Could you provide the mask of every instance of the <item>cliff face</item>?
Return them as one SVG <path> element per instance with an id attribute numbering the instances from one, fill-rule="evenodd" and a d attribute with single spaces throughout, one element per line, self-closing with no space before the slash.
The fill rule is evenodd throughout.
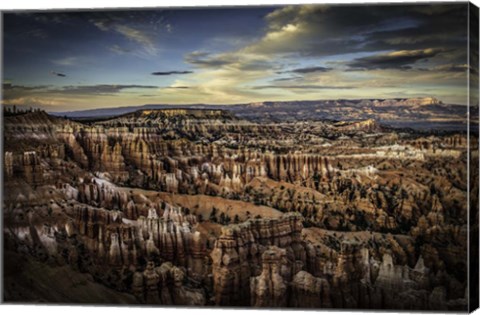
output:
<path id="1" fill-rule="evenodd" d="M 100 180 L 93 179 L 93 184 L 85 184 L 79 191 L 78 200 L 91 205 L 86 207 L 74 206 L 72 228 L 78 231 L 79 235 L 85 238 L 90 251 L 97 254 L 99 264 L 106 264 L 129 267 L 137 265 L 139 257 L 171 262 L 178 266 L 184 267 L 193 275 L 204 275 L 203 264 L 205 253 L 205 241 L 195 229 L 197 222 L 196 216 L 184 214 L 181 208 L 165 203 L 161 203 L 145 198 L 143 203 L 133 201 L 131 196 L 115 187 L 104 183 Z M 117 210 L 105 211 L 103 207 Z"/>
<path id="2" fill-rule="evenodd" d="M 299 238 L 302 228 L 300 215 L 286 215 L 279 219 L 271 220 L 266 219 L 250 221 L 222 229 L 222 233 L 216 242 L 211 255 L 213 265 L 215 301 L 216 305 L 249 305 L 250 301 L 249 293 L 250 283 L 250 278 L 257 275 L 262 271 L 258 268 L 263 260 L 265 252 L 269 246 L 278 246 L 284 250 L 284 256 L 290 258 L 290 265 L 285 268 L 300 267 L 306 264 L 306 254 L 304 245 Z"/>
<path id="3" fill-rule="evenodd" d="M 71 268 L 116 291 L 134 297 L 139 303 L 158 304 L 320 308 L 423 309 L 462 310 L 466 307 L 465 290 L 467 284 L 466 245 L 467 240 L 466 217 L 466 138 L 463 134 L 433 135 L 398 132 L 372 120 L 340 123 L 312 121 L 259 124 L 239 119 L 225 111 L 180 109 L 136 112 L 105 121 L 79 123 L 36 112 L 5 118 L 4 187 L 5 249 L 57 268 Z"/>
<path id="4" fill-rule="evenodd" d="M 258 136 L 268 138 L 272 131 L 280 137 L 282 131 L 275 127 L 266 127 L 236 120 L 223 111 L 213 111 L 200 115 L 201 111 L 195 110 L 163 110 L 159 111 L 144 111 L 122 117 L 114 120 L 101 122 L 91 126 L 77 124 L 59 125 L 56 130 L 56 136 L 64 145 L 71 158 L 81 165 L 94 171 L 108 173 L 112 181 L 121 184 L 132 184 L 146 188 L 153 188 L 175 193 L 196 192 L 204 193 L 239 192 L 255 177 L 267 177 L 278 181 L 297 182 L 306 181 L 307 185 L 313 186 L 312 176 L 318 176 L 328 178 L 333 170 L 327 157 L 316 154 L 301 153 L 287 154 L 271 152 L 262 153 L 250 147 L 250 140 L 241 138 L 246 134 L 253 133 Z M 225 134 L 229 140 L 216 140 L 220 134 Z M 190 140 L 185 142 L 184 137 Z"/>

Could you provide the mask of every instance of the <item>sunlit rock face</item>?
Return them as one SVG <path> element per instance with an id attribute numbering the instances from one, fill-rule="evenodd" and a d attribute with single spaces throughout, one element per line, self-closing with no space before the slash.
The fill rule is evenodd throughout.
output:
<path id="1" fill-rule="evenodd" d="M 42 111 L 5 116 L 4 193 L 5 250 L 25 263 L 8 262 L 7 266 L 19 283 L 32 265 L 85 277 L 106 303 L 120 301 L 150 304 L 320 308 L 431 310 L 465 310 L 467 305 L 467 136 L 463 133 L 433 133 L 394 129 L 371 119 L 336 122 L 325 121 L 257 122 L 240 118 L 225 110 L 168 109 L 140 111 L 105 120 L 77 122 L 50 116 Z M 427 106 L 439 103 L 435 99 L 396 100 L 406 106 Z M 378 107 L 392 106 L 386 101 L 371 101 Z M 473 174 L 470 183 L 478 183 L 478 167 Z M 6 289 L 16 296 L 16 287 L 8 285 Z"/>

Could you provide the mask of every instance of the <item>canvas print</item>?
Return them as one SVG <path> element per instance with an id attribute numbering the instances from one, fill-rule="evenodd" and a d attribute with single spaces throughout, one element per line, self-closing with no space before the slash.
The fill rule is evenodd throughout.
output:
<path id="1" fill-rule="evenodd" d="M 315 309 L 450 311 L 467 312 L 478 307 L 478 101 L 478 8 L 467 2 L 434 3 L 266 6 L 19 11 L 2 11 L 2 134 L 3 303 L 127 305 Z"/>

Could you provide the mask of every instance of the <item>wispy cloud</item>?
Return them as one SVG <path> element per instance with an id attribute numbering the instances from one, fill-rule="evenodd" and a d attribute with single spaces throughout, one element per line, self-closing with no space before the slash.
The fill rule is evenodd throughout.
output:
<path id="1" fill-rule="evenodd" d="M 334 86 L 314 85 L 264 85 L 260 86 L 255 86 L 251 88 L 258 90 L 265 89 L 290 89 L 297 90 L 295 89 L 308 90 L 338 90 L 349 89 L 353 89 L 356 87 L 350 86 Z"/>
<path id="2" fill-rule="evenodd" d="M 94 20 L 93 23 L 97 28 L 105 32 L 112 31 L 117 33 L 123 36 L 127 39 L 141 45 L 146 52 L 150 55 L 156 55 L 158 51 L 156 46 L 152 35 L 148 31 L 135 27 L 124 24 L 122 22 L 118 22 L 106 19 L 102 19 L 98 20 Z M 120 51 L 118 45 L 116 51 Z"/>
<path id="3" fill-rule="evenodd" d="M 20 36 L 24 36 L 26 37 L 38 39 L 43 40 L 47 39 L 49 36 L 47 32 L 45 30 L 37 28 L 38 29 L 34 29 L 26 31 L 20 34 Z"/>
<path id="4" fill-rule="evenodd" d="M 300 80 L 303 78 L 301 77 L 287 77 L 285 78 L 278 78 L 271 81 L 276 82 L 294 81 Z"/>
<path id="5" fill-rule="evenodd" d="M 150 90 L 159 88 L 158 86 L 129 84 L 125 85 L 109 84 L 85 85 L 76 85 L 60 86 L 60 87 L 48 85 L 29 86 L 17 85 L 13 85 L 10 83 L 4 83 L 3 86 L 4 93 L 8 96 L 13 96 L 17 97 L 18 95 L 31 93 L 37 95 L 78 95 L 82 96 L 108 94 L 116 94 L 128 89 L 138 89 L 140 90 L 145 89 Z M 59 75 L 56 72 L 55 75 Z"/>
<path id="6" fill-rule="evenodd" d="M 48 91 L 49 93 L 68 94 L 89 95 L 96 94 L 115 94 L 127 89 L 157 89 L 159 86 L 143 85 L 126 85 L 104 84 L 100 84 L 96 85 L 90 85 L 70 86 L 66 86 L 59 88 L 49 89 Z"/>
<path id="7" fill-rule="evenodd" d="M 478 74 L 477 70 L 472 67 L 469 67 L 468 64 L 443 64 L 445 65 L 440 65 L 433 68 L 433 71 L 437 71 L 454 72 L 465 72 L 470 69 L 474 74 Z"/>
<path id="8" fill-rule="evenodd" d="M 65 103 L 65 100 L 56 100 L 50 99 L 52 98 L 47 99 L 36 97 L 30 97 L 32 96 L 24 97 L 22 97 L 24 96 L 16 98 L 2 99 L 1 103 L 5 106 L 14 105 L 35 107 L 56 106 L 61 105 Z"/>
<path id="9" fill-rule="evenodd" d="M 355 69 L 364 69 L 368 70 L 377 69 L 411 69 L 413 64 L 419 61 L 434 57 L 443 51 L 442 49 L 438 49 L 428 48 L 429 49 L 415 50 L 404 50 L 378 54 L 371 56 L 355 59 L 347 64 L 349 67 Z"/>
<path id="10" fill-rule="evenodd" d="M 10 83 L 3 83 L 3 92 L 2 105 L 18 105 L 39 106 L 45 108 L 52 106 L 56 108 L 62 107 L 66 109 L 77 104 L 81 104 L 87 100 L 95 100 L 96 105 L 107 99 L 109 103 L 120 98 L 128 97 L 132 101 L 148 91 L 156 92 L 160 87 L 156 86 L 131 84 L 120 85 L 112 84 L 84 85 L 59 86 L 45 85 L 37 85 L 33 86 L 21 85 L 14 85 Z M 129 94 L 130 89 L 135 93 Z M 154 97 L 155 93 L 150 95 Z"/>
<path id="11" fill-rule="evenodd" d="M 115 44 L 109 48 L 110 50 L 111 51 L 120 55 L 127 54 L 127 53 L 131 53 L 132 51 L 131 49 L 125 48 Z"/>
<path id="12" fill-rule="evenodd" d="M 168 86 L 170 87 L 165 87 L 165 89 L 188 89 L 191 87 L 187 86 Z"/>
<path id="13" fill-rule="evenodd" d="M 167 71 L 163 72 L 154 72 L 150 74 L 157 76 L 162 76 L 175 75 L 190 74 L 194 72 L 192 71 Z"/>
<path id="14" fill-rule="evenodd" d="M 157 51 L 156 50 L 152 37 L 151 39 L 145 32 L 135 28 L 124 25 L 114 25 L 114 30 L 123 35 L 127 38 L 144 46 L 147 50 L 153 54 Z"/>
<path id="15" fill-rule="evenodd" d="M 51 60 L 52 63 L 59 66 L 73 66 L 77 64 L 78 62 L 78 57 L 73 57 L 73 56 L 71 57 L 66 57 L 64 58 Z"/>

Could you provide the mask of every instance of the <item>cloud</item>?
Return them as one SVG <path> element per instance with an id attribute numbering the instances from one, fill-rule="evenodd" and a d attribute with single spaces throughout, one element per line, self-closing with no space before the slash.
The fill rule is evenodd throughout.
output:
<path id="1" fill-rule="evenodd" d="M 63 13 L 56 12 L 24 13 L 17 14 L 22 15 L 30 18 L 35 24 L 27 26 L 31 29 L 33 25 L 36 29 L 43 29 L 46 25 L 51 26 L 68 27 L 69 31 L 75 32 L 79 30 L 77 26 L 88 24 L 92 25 L 102 32 L 108 32 L 115 33 L 140 46 L 149 56 L 156 55 L 158 51 L 155 40 L 160 32 L 168 33 L 173 31 L 173 25 L 166 19 L 164 11 L 158 10 L 122 10 L 99 11 L 95 10 L 93 11 L 67 12 Z M 48 35 L 38 31 L 30 35 L 41 37 Z M 119 52 L 118 47 L 114 47 L 115 52 Z M 19 29 L 25 28 L 20 25 Z"/>
<path id="2" fill-rule="evenodd" d="M 3 86 L 4 97 L 7 99 L 12 99 L 45 96 L 43 97 L 56 96 L 54 97 L 71 95 L 78 96 L 101 95 L 110 95 L 117 94 L 125 90 L 132 89 L 158 89 L 158 86 L 144 85 L 121 85 L 109 84 L 87 85 L 80 85 L 62 86 L 60 87 L 48 85 L 34 86 L 18 86 L 8 83 L 4 83 Z"/>
<path id="3" fill-rule="evenodd" d="M 155 89 L 159 88 L 158 86 L 142 85 L 125 85 L 103 84 L 97 84 L 99 85 L 65 86 L 60 88 L 56 88 L 50 89 L 46 92 L 60 94 L 90 95 L 95 94 L 115 94 L 127 89 Z"/>
<path id="4" fill-rule="evenodd" d="M 39 12 L 40 13 L 26 12 L 19 12 L 18 15 L 23 15 L 31 17 L 37 22 L 44 24 L 61 24 L 71 19 L 71 18 L 68 13 L 52 12 L 50 12 L 47 14 Z"/>
<path id="5" fill-rule="evenodd" d="M 27 86 L 23 85 L 16 85 L 9 83 L 3 83 L 2 88 L 2 105 L 34 105 L 39 104 L 46 105 L 50 105 L 54 103 L 51 98 L 45 98 L 45 99 L 41 97 L 50 86 L 44 85 Z"/>
<path id="6" fill-rule="evenodd" d="M 91 14 L 88 19 L 95 27 L 104 32 L 114 32 L 135 43 L 140 45 L 145 52 L 149 55 L 157 55 L 158 51 L 155 42 L 155 35 L 159 30 L 158 23 L 163 24 L 164 22 L 162 19 L 156 18 L 148 12 L 144 12 L 140 11 L 136 12 L 126 12 L 121 11 L 117 12 L 101 12 Z M 118 53 L 126 53 L 118 45 L 115 45 L 109 49 Z"/>
<path id="7" fill-rule="evenodd" d="M 212 56 L 209 52 L 195 51 L 188 54 L 184 57 L 185 62 L 192 64 L 199 67 L 204 67 L 208 68 L 215 67 L 220 67 L 234 63 L 239 60 L 232 55 L 228 54 L 219 54 Z"/>
<path id="8" fill-rule="evenodd" d="M 246 53 L 240 50 L 240 51 L 212 54 L 209 52 L 199 51 L 195 51 L 186 55 L 184 58 L 185 62 L 189 63 L 200 68 L 217 70 L 221 68 L 226 69 L 245 71 L 261 71 L 278 69 L 278 66 L 274 60 L 268 56 L 259 55 Z"/>
<path id="9" fill-rule="evenodd" d="M 62 77 L 67 77 L 67 75 L 62 73 L 54 72 L 56 71 L 51 71 L 50 74 L 55 76 Z"/>
<path id="10" fill-rule="evenodd" d="M 271 81 L 276 82 L 292 81 L 295 81 L 303 79 L 302 77 L 288 77 L 286 78 L 278 78 Z"/>
<path id="11" fill-rule="evenodd" d="M 409 83 L 401 73 L 416 73 L 416 89 L 421 89 L 425 85 L 459 84 L 463 77 L 452 76 L 446 77 L 436 73 L 420 74 L 420 68 L 434 69 L 437 65 L 452 63 L 465 64 L 465 41 L 466 31 L 464 25 L 465 5 L 445 5 L 441 10 L 417 10 L 415 5 L 386 6 L 382 5 L 363 5 L 341 6 L 307 5 L 279 7 L 264 18 L 266 25 L 263 33 L 229 51 L 215 52 L 197 50 L 184 55 L 184 61 L 199 69 L 195 74 L 177 83 L 195 86 L 194 92 L 200 91 L 219 102 L 226 99 L 230 103 L 237 99 L 245 98 L 249 100 L 269 97 L 289 99 L 291 91 L 302 91 L 304 98 L 318 98 L 320 89 L 323 95 L 334 95 L 336 90 L 351 90 L 359 95 L 375 95 L 396 87 L 406 88 Z M 295 67 L 299 59 L 311 65 L 318 62 L 316 66 Z M 275 78 L 275 74 L 291 74 L 291 78 Z M 374 84 L 375 88 L 369 88 L 367 84 Z"/>
<path id="12" fill-rule="evenodd" d="M 76 57 L 66 57 L 59 59 L 51 60 L 52 63 L 59 66 L 72 66 L 77 64 L 78 60 L 78 58 Z"/>
<path id="13" fill-rule="evenodd" d="M 357 52 L 366 52 L 409 49 L 425 49 L 429 47 L 459 48 L 467 34 L 464 25 L 466 17 L 466 10 L 464 5 L 447 5 L 437 4 L 443 10 L 418 10 L 419 6 L 413 5 L 392 6 L 378 5 L 360 5 L 338 6 L 313 5 L 289 6 L 277 9 L 266 16 L 267 30 L 264 36 L 259 40 L 250 44 L 245 50 L 252 53 L 265 54 L 287 54 L 305 56 L 329 56 Z M 424 7 L 433 7 L 428 5 Z"/>
<path id="14" fill-rule="evenodd" d="M 54 106 L 63 104 L 64 103 L 56 100 L 39 98 L 40 97 L 19 97 L 17 98 L 2 99 L 1 103 L 5 106 L 9 105 L 13 105 L 28 106 L 36 108 L 37 107 Z"/>
<path id="15" fill-rule="evenodd" d="M 131 49 L 125 48 L 115 44 L 109 48 L 110 50 L 111 51 L 120 55 L 127 54 L 127 53 L 131 53 L 132 51 Z"/>
<path id="16" fill-rule="evenodd" d="M 472 69 L 473 72 L 474 70 L 474 69 L 469 67 L 468 64 L 443 64 L 445 65 L 440 65 L 433 68 L 432 70 L 435 71 L 454 72 L 465 72 L 470 69 Z"/>
<path id="17" fill-rule="evenodd" d="M 185 25 L 181 25 L 177 15 L 158 11 L 100 11 L 80 12 L 57 17 L 44 13 L 39 15 L 39 21 L 46 17 L 46 23 L 63 23 L 54 27 L 65 27 L 65 31 L 76 31 L 79 20 L 88 26 L 88 31 L 100 39 L 109 39 L 106 45 L 107 53 L 126 54 L 148 59 L 152 63 L 157 63 L 158 58 L 152 58 L 162 47 L 190 49 L 183 57 L 187 72 L 181 69 L 159 69 L 151 75 L 166 76 L 173 79 L 170 86 L 139 92 L 127 84 L 122 87 L 110 85 L 96 86 L 49 87 L 35 92 L 44 95 L 68 95 L 69 101 L 79 103 L 90 95 L 99 102 L 84 102 L 90 107 L 109 100 L 113 104 L 128 103 L 140 94 L 145 95 L 161 94 L 162 100 L 172 102 L 230 103 L 269 99 L 297 99 L 300 92 L 302 100 L 331 96 L 362 96 L 373 97 L 394 91 L 412 90 L 420 93 L 429 87 L 445 90 L 462 85 L 466 80 L 465 72 L 467 31 L 464 25 L 467 18 L 464 3 L 455 4 L 415 5 L 352 5 L 346 6 L 304 5 L 273 7 L 268 15 L 258 16 L 265 24 L 253 24 L 252 30 L 240 35 L 228 28 L 220 29 L 216 33 L 197 32 L 195 17 Z M 72 71 L 57 66 L 77 65 L 78 61 L 66 53 L 63 59 L 52 61 L 51 68 L 73 75 Z M 173 34 L 184 30 L 183 26 L 192 27 L 198 39 L 181 44 Z M 35 21 L 52 36 L 51 28 Z M 169 54 L 164 57 L 170 60 L 176 59 Z M 173 16 L 172 22 L 162 16 Z M 216 37 L 216 42 L 207 36 Z"/>
<path id="18" fill-rule="evenodd" d="M 19 34 L 20 36 L 24 36 L 28 38 L 33 38 L 43 40 L 49 38 L 49 34 L 45 30 L 37 28 L 38 29 L 30 29 Z"/>
<path id="19" fill-rule="evenodd" d="M 282 68 L 281 62 L 269 56 L 247 53 L 242 50 L 236 50 L 231 52 L 219 53 L 211 53 L 207 51 L 194 51 L 184 56 L 184 61 L 190 64 L 197 69 L 195 73 L 175 81 L 175 86 L 189 86 L 189 89 L 182 93 L 181 98 L 186 99 L 191 102 L 198 102 L 199 97 L 202 97 L 202 102 L 215 104 L 231 104 L 248 100 L 273 97 L 274 96 L 254 90 L 249 87 L 253 82 L 267 78 L 273 75 Z"/>
<path id="20" fill-rule="evenodd" d="M 319 72 L 327 72 L 332 70 L 332 68 L 326 67 L 316 66 L 318 67 L 311 67 L 299 68 L 288 71 L 280 72 L 283 73 L 288 73 L 305 74 Z"/>
<path id="21" fill-rule="evenodd" d="M 356 87 L 350 86 L 333 86 L 313 85 L 264 85 L 260 86 L 255 86 L 251 88 L 258 90 L 265 89 L 292 89 L 319 90 L 338 90 L 349 89 L 353 89 Z"/>
<path id="22" fill-rule="evenodd" d="M 147 50 L 153 54 L 156 50 L 153 40 L 147 33 L 138 29 L 136 29 L 132 27 L 124 25 L 114 25 L 113 28 L 115 31 L 123 35 L 127 38 L 144 46 Z"/>
<path id="23" fill-rule="evenodd" d="M 27 86 L 21 85 L 14 85 L 11 83 L 3 83 L 2 88 L 5 91 L 32 91 L 45 90 L 43 89 L 50 87 L 47 85 Z"/>
<path id="24" fill-rule="evenodd" d="M 437 49 L 427 48 L 429 49 L 415 50 L 404 50 L 378 54 L 372 56 L 357 58 L 346 64 L 352 69 L 365 70 L 384 69 L 412 69 L 412 65 L 419 61 L 434 57 L 443 51 L 442 49 Z"/>
<path id="25" fill-rule="evenodd" d="M 159 76 L 177 75 L 178 74 L 190 74 L 194 72 L 192 71 L 168 71 L 164 72 L 155 72 L 151 73 L 152 75 Z"/>

